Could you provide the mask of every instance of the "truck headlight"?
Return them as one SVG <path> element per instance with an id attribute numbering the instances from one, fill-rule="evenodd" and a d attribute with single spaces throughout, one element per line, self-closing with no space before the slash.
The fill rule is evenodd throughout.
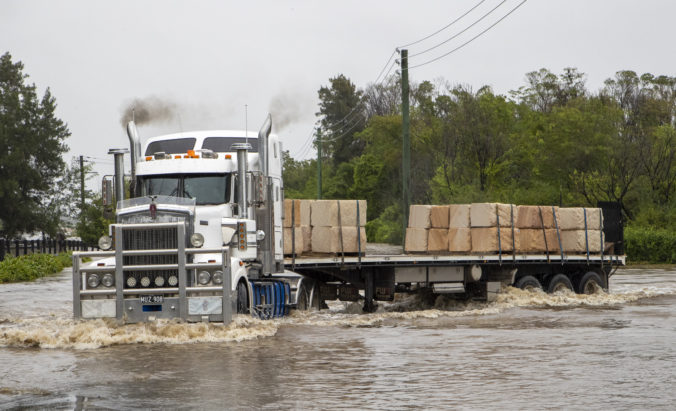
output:
<path id="1" fill-rule="evenodd" d="M 100 237 L 98 241 L 98 245 L 100 249 L 106 251 L 111 249 L 112 247 L 112 238 L 107 235 L 103 235 L 105 236 Z"/>
<path id="2" fill-rule="evenodd" d="M 150 284 L 150 278 L 147 276 L 143 276 L 145 277 L 142 277 L 140 282 L 142 287 L 148 287 Z"/>
<path id="3" fill-rule="evenodd" d="M 127 279 L 127 285 L 129 288 L 133 288 L 137 285 L 137 281 L 135 277 L 131 276 L 130 275 Z"/>
<path id="4" fill-rule="evenodd" d="M 154 281 L 156 286 L 158 287 L 162 287 L 163 286 L 165 281 L 163 276 L 159 275 L 158 276 L 154 278 L 156 279 Z"/>
<path id="5" fill-rule="evenodd" d="M 87 283 L 88 287 L 93 288 L 95 288 L 99 286 L 100 282 L 100 278 L 98 274 L 96 273 L 92 273 L 87 276 Z"/>
<path id="6" fill-rule="evenodd" d="M 170 275 L 168 279 L 168 283 L 171 287 L 175 287 L 178 283 L 178 277 L 175 275 Z"/>
<path id="7" fill-rule="evenodd" d="M 212 277 L 213 284 L 220 285 L 223 283 L 223 272 L 219 270 L 215 271 Z"/>
<path id="8" fill-rule="evenodd" d="M 106 287 L 110 287 L 114 285 L 114 277 L 112 273 L 105 273 L 102 278 L 101 283 Z"/>
<path id="9" fill-rule="evenodd" d="M 211 274 L 207 271 L 200 271 L 198 274 L 198 283 L 202 285 L 204 285 L 208 284 L 211 279 Z"/>
<path id="10" fill-rule="evenodd" d="M 200 248 L 203 246 L 204 242 L 204 238 L 202 234 L 198 233 L 195 233 L 191 235 L 190 240 L 191 245 L 196 248 Z"/>

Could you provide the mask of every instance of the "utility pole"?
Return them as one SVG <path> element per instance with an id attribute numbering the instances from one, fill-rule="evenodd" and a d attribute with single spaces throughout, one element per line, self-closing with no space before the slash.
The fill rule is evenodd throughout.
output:
<path id="1" fill-rule="evenodd" d="M 321 133 L 321 129 L 317 128 L 317 166 L 318 164 L 317 173 L 317 199 L 322 199 L 322 155 L 321 150 L 322 146 Z"/>
<path id="2" fill-rule="evenodd" d="M 81 203 L 81 218 L 84 214 L 85 206 L 85 179 L 84 164 L 84 160 L 82 155 L 79 156 L 80 173 Z"/>
<path id="3" fill-rule="evenodd" d="M 410 187 L 410 129 L 409 106 L 409 90 L 408 67 L 408 50 L 402 48 L 401 52 L 401 77 L 402 99 L 402 139 L 403 143 L 402 150 L 402 199 L 403 217 L 402 245 L 405 244 L 406 229 L 408 225 L 409 209 L 411 200 Z"/>

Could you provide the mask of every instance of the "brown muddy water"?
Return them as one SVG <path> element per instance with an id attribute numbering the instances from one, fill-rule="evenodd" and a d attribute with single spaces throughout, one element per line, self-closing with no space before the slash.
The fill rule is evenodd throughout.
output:
<path id="1" fill-rule="evenodd" d="M 676 394 L 676 270 L 623 269 L 612 278 L 610 293 L 591 296 L 539 294 L 510 289 L 493 304 L 460 304 L 440 297 L 433 306 L 423 306 L 417 298 L 406 297 L 374 314 L 356 314 L 358 306 L 334 303 L 329 311 L 301 313 L 280 321 L 259 321 L 239 316 L 231 326 L 161 322 L 151 324 L 120 326 L 111 321 L 72 321 L 70 271 L 32 283 L 0 285 L 0 408 L 47 409 L 221 409 L 225 408 L 360 409 L 444 408 L 459 409 L 675 409 Z"/>

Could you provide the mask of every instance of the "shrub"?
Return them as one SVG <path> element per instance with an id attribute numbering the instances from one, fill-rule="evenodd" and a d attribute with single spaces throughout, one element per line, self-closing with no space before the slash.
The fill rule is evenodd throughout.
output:
<path id="1" fill-rule="evenodd" d="M 672 264 L 676 263 L 676 232 L 666 229 L 659 229 L 647 227 L 627 227 L 625 230 L 625 240 L 627 257 L 629 261 L 639 263 L 663 263 Z"/>
<path id="2" fill-rule="evenodd" d="M 71 254 L 66 252 L 55 255 L 38 253 L 16 257 L 8 257 L 0 263 L 0 283 L 30 281 L 60 272 L 63 269 L 72 265 Z"/>

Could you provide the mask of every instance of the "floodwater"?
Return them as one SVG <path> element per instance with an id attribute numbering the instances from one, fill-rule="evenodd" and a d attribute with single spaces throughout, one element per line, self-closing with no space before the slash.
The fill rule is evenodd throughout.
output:
<path id="1" fill-rule="evenodd" d="M 511 289 L 499 296 L 498 302 L 461 304 L 441 297 L 428 306 L 415 297 L 405 297 L 373 314 L 358 314 L 358 306 L 334 302 L 328 311 L 295 314 L 291 318 L 275 321 L 259 321 L 240 315 L 231 326 L 167 322 L 121 326 L 112 321 L 72 321 L 70 271 L 32 283 L 0 285 L 0 408 L 69 409 L 192 408 L 215 409 L 231 408 L 354 409 L 450 408 L 455 409 L 673 409 L 676 398 L 676 269 L 622 269 L 611 280 L 611 293 L 589 296 L 540 294 Z"/>

